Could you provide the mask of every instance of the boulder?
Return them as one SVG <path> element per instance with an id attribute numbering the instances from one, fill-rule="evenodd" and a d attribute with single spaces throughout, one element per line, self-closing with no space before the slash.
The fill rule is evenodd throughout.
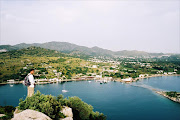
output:
<path id="1" fill-rule="evenodd" d="M 24 110 L 20 110 L 16 108 L 14 112 L 14 115 L 23 111 Z"/>
<path id="2" fill-rule="evenodd" d="M 53 120 L 51 118 L 44 114 L 40 112 L 33 110 L 28 109 L 26 110 L 25 110 L 19 113 L 13 115 L 15 116 L 11 119 L 14 120 Z"/>
<path id="3" fill-rule="evenodd" d="M 0 114 L 0 117 L 7 116 L 4 114 Z"/>
<path id="4" fill-rule="evenodd" d="M 64 118 L 59 119 L 61 120 L 73 120 L 73 118 L 71 117 L 68 117 Z"/>
<path id="5" fill-rule="evenodd" d="M 59 112 L 63 113 L 66 117 L 71 117 L 72 119 L 73 115 L 72 108 L 65 106 L 63 106 L 62 110 Z M 67 120 L 69 120 L 68 118 Z"/>

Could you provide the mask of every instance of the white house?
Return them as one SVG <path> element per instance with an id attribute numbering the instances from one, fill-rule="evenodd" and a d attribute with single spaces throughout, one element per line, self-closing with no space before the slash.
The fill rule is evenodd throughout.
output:
<path id="1" fill-rule="evenodd" d="M 130 78 L 122 79 L 120 79 L 124 82 L 132 82 L 132 77 L 128 77 Z"/>
<path id="2" fill-rule="evenodd" d="M 14 83 L 16 82 L 12 79 L 13 80 L 7 80 L 7 83 Z"/>
<path id="3" fill-rule="evenodd" d="M 57 70 L 53 70 L 54 73 L 57 73 Z"/>
<path id="4" fill-rule="evenodd" d="M 96 75 L 95 79 L 101 79 L 102 77 L 102 75 Z"/>
<path id="5" fill-rule="evenodd" d="M 140 74 L 139 77 L 142 78 L 147 77 L 149 75 L 147 74 Z"/>
<path id="6" fill-rule="evenodd" d="M 27 67 L 23 67 L 23 69 L 27 69 Z"/>
<path id="7" fill-rule="evenodd" d="M 93 65 L 92 68 L 97 68 L 97 65 Z"/>
<path id="8" fill-rule="evenodd" d="M 164 75 L 168 75 L 167 72 L 164 72 Z"/>
<path id="9" fill-rule="evenodd" d="M 0 52 L 7 52 L 7 50 L 5 49 L 1 49 Z"/>
<path id="10" fill-rule="evenodd" d="M 176 72 L 168 72 L 168 75 L 176 74 Z"/>

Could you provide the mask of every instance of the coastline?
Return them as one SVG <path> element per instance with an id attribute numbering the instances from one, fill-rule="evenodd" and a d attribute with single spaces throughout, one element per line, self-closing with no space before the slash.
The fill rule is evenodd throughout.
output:
<path id="1" fill-rule="evenodd" d="M 143 79 L 155 77 L 169 76 L 180 76 L 180 74 L 164 75 L 165 74 L 152 74 L 144 77 L 140 77 L 134 78 L 130 81 L 124 81 L 121 79 L 115 79 L 114 81 L 125 83 L 129 83 L 136 82 L 141 79 Z"/>
<path id="2" fill-rule="evenodd" d="M 167 95 L 165 91 L 156 91 L 156 93 L 165 97 L 172 101 L 179 103 L 180 103 L 180 98 L 176 97 L 171 97 Z"/>
<path id="3" fill-rule="evenodd" d="M 169 76 L 180 76 L 180 74 L 174 74 L 170 75 L 158 74 L 155 74 L 151 75 L 144 77 L 138 77 L 134 79 L 137 80 L 147 78 L 156 77 Z"/>
<path id="4" fill-rule="evenodd" d="M 160 74 L 156 74 L 154 75 L 149 75 L 145 77 L 138 77 L 133 80 L 133 82 L 135 82 L 141 79 L 152 78 L 152 77 L 156 77 L 169 76 L 180 76 L 180 74 L 176 74 L 168 75 Z"/>
<path id="5" fill-rule="evenodd" d="M 59 81 L 59 83 L 63 82 L 67 82 L 78 81 L 84 81 L 93 80 L 91 79 L 65 79 L 63 80 L 51 82 L 50 81 L 46 82 L 38 82 L 34 84 L 38 85 L 43 84 L 47 84 L 58 83 Z M 11 84 L 9 85 L 16 84 L 23 84 L 23 79 L 22 81 L 11 83 L 7 83 L 3 82 L 5 83 L 0 83 L 0 85 L 4 85 Z"/>
<path id="6" fill-rule="evenodd" d="M 110 81 L 115 81 L 124 83 L 128 83 L 135 82 L 141 79 L 143 79 L 155 77 L 170 76 L 180 76 L 180 74 L 165 75 L 163 74 L 157 74 L 153 75 L 149 75 L 144 77 L 139 77 L 135 78 L 130 81 L 126 82 L 121 80 L 122 79 L 116 78 Z M 65 82 L 80 81 L 85 81 L 92 80 L 92 79 L 66 79 L 62 80 L 53 82 L 40 82 L 36 83 L 37 85 L 42 84 L 50 84 L 60 82 Z M 0 85 L 13 84 L 23 84 L 23 81 L 17 81 L 14 83 L 7 83 L 3 82 L 5 83 L 0 83 Z M 94 78 L 93 81 L 94 80 L 95 80 Z"/>

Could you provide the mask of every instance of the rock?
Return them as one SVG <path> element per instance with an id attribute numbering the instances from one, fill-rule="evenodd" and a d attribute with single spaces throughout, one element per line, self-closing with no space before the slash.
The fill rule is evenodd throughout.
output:
<path id="1" fill-rule="evenodd" d="M 53 120 L 51 118 L 44 114 L 40 112 L 33 110 L 28 109 L 26 110 L 25 110 L 21 112 L 16 114 L 15 112 L 14 116 L 15 117 L 11 119 L 14 120 Z"/>
<path id="2" fill-rule="evenodd" d="M 14 112 L 14 114 L 16 114 L 22 112 L 24 110 L 20 110 L 16 108 Z"/>
<path id="3" fill-rule="evenodd" d="M 63 106 L 62 110 L 59 112 L 63 113 L 66 117 L 71 117 L 72 118 L 73 117 L 72 108 L 65 106 Z M 67 120 L 69 120 L 68 118 Z"/>
<path id="4" fill-rule="evenodd" d="M 73 120 L 73 118 L 71 117 L 68 117 L 64 118 L 59 119 L 61 120 Z"/>
<path id="5" fill-rule="evenodd" d="M 7 116 L 4 114 L 0 114 L 0 117 Z"/>

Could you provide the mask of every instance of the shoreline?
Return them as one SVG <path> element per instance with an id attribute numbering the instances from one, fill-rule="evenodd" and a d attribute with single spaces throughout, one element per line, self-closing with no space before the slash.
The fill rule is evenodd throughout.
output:
<path id="1" fill-rule="evenodd" d="M 64 80 L 51 82 L 50 81 L 46 82 L 39 82 L 35 83 L 36 85 L 45 84 L 59 83 L 63 82 L 67 82 L 80 81 L 88 81 L 93 79 L 77 79 L 79 80 L 75 79 L 66 79 Z M 10 85 L 19 84 L 23 84 L 23 81 L 18 81 L 20 82 L 10 83 L 0 83 L 0 85 L 5 85 L 9 84 Z"/>
<path id="2" fill-rule="evenodd" d="M 144 77 L 138 77 L 131 80 L 133 81 L 127 82 L 123 81 L 120 79 L 116 78 L 112 80 L 109 81 L 114 81 L 118 82 L 127 83 L 137 82 L 138 80 L 143 79 L 155 77 L 170 76 L 180 76 L 180 74 L 167 75 L 161 74 L 157 74 L 155 75 L 151 75 Z M 37 85 L 44 84 L 49 84 L 61 82 L 65 82 L 80 81 L 85 81 L 92 80 L 92 79 L 66 79 L 64 80 L 52 82 L 40 82 L 36 83 Z M 11 83 L 0 83 L 0 85 L 13 84 L 23 84 L 23 81 L 17 81 L 19 82 Z M 93 81 L 94 80 L 96 79 L 93 79 Z"/>
<path id="3" fill-rule="evenodd" d="M 141 79 L 145 79 L 154 77 L 158 77 L 169 76 L 180 76 L 180 74 L 176 74 L 168 75 L 161 74 L 157 74 L 155 75 L 151 75 L 144 77 L 138 77 L 133 80 L 133 82 L 135 82 Z"/>
<path id="4" fill-rule="evenodd" d="M 180 76 L 180 74 L 174 74 L 170 75 L 158 74 L 154 74 L 156 75 L 152 75 L 144 77 L 138 77 L 134 79 L 137 80 L 147 78 L 156 77 L 169 76 Z"/>
<path id="5" fill-rule="evenodd" d="M 164 98 L 168 98 L 168 99 L 177 103 L 180 103 L 180 98 L 176 97 L 171 97 L 165 94 L 167 93 L 164 91 L 156 91 L 156 93 L 160 95 L 166 97 Z"/>
<path id="6" fill-rule="evenodd" d="M 134 78 L 130 81 L 124 81 L 121 79 L 113 80 L 115 81 L 124 83 L 128 83 L 137 82 L 138 80 L 150 78 L 155 77 L 169 76 L 180 76 L 180 74 L 164 75 L 165 74 L 152 74 L 150 75 L 149 75 L 145 77 L 140 77 Z"/>

